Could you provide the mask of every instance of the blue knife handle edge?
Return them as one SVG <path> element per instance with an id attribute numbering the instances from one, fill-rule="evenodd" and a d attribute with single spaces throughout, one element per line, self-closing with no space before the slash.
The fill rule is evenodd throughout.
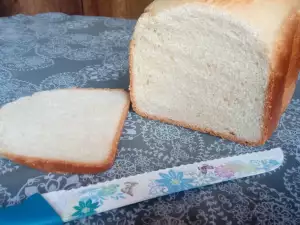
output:
<path id="1" fill-rule="evenodd" d="M 60 225 L 65 224 L 60 217 L 50 204 L 46 201 L 42 195 L 37 193 L 29 197 L 24 201 L 20 204 L 13 206 L 4 208 L 0 208 L 0 224 L 3 225 Z"/>

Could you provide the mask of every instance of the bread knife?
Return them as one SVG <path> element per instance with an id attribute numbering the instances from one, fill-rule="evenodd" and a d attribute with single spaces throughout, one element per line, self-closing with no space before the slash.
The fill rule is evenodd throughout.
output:
<path id="1" fill-rule="evenodd" d="M 97 214 L 107 211 L 136 203 L 166 195 L 214 184 L 261 174 L 273 171 L 280 167 L 284 160 L 284 155 L 281 148 L 274 148 L 274 149 L 252 153 L 242 154 L 235 156 L 199 162 L 195 163 L 131 176 L 69 190 L 63 190 L 40 194 L 34 194 L 29 197 L 20 204 L 0 209 L 0 225 L 56 225 Z"/>

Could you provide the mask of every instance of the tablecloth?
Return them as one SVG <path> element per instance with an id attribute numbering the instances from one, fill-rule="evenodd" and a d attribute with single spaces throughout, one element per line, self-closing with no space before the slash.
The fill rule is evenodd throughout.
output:
<path id="1" fill-rule="evenodd" d="M 284 149 L 285 158 L 284 165 L 278 170 L 267 174 L 210 186 L 195 190 L 183 192 L 151 200 L 68 223 L 68 224 L 113 225 L 137 224 L 152 225 L 185 225 L 224 224 L 228 225 L 239 224 L 293 225 L 300 224 L 300 89 L 298 88 L 290 105 L 282 117 L 278 129 L 263 147 L 247 147 L 194 131 L 145 119 L 131 111 L 127 118 L 119 146 L 117 158 L 112 168 L 104 173 L 88 175 L 46 173 L 16 164 L 4 158 L 0 158 L 0 206 L 9 206 L 20 202 L 36 192 L 42 193 L 64 189 L 69 189 L 121 177 L 188 163 L 277 147 Z M 60 13 L 47 13 L 34 16 L 17 15 L 7 18 L 0 18 L 0 105 L 4 104 L 35 92 L 53 89 L 77 87 L 81 88 L 90 87 L 128 88 L 129 81 L 128 70 L 128 45 L 136 21 L 101 17 L 68 16 Z"/>

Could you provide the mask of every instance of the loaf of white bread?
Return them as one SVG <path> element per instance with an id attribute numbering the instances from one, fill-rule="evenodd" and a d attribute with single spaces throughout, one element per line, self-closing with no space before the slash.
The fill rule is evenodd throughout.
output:
<path id="1" fill-rule="evenodd" d="M 118 144 L 129 108 L 130 102 L 128 93 L 122 90 L 96 89 L 66 89 L 62 90 L 45 91 L 37 93 L 32 96 L 24 97 L 3 106 L 0 111 L 0 155 L 19 163 L 42 171 L 64 173 L 93 173 L 102 172 L 110 168 L 114 162 Z"/>
<path id="2" fill-rule="evenodd" d="M 263 145 L 272 134 L 278 125 L 281 116 L 288 105 L 294 92 L 299 71 L 300 59 L 300 0 L 157 0 L 148 6 L 137 22 L 130 47 L 130 92 L 133 109 L 139 114 L 145 117 L 205 132 L 243 144 L 252 145 Z"/>

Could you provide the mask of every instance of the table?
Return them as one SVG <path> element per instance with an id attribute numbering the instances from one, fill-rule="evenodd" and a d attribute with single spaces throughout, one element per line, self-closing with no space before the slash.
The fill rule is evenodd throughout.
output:
<path id="1" fill-rule="evenodd" d="M 194 131 L 141 118 L 133 112 L 129 113 L 120 142 L 118 155 L 114 166 L 109 170 L 101 174 L 87 175 L 46 173 L 19 165 L 0 157 L 0 207 L 18 203 L 36 192 L 43 193 L 63 189 L 69 189 L 121 177 L 188 163 L 277 147 L 282 147 L 286 159 L 282 168 L 270 173 L 245 179 L 210 186 L 200 189 L 183 192 L 155 199 L 69 223 L 67 224 L 123 225 L 127 224 L 164 225 L 245 224 L 295 225 L 300 223 L 300 89 L 298 88 L 292 102 L 283 116 L 277 130 L 267 144 L 258 148 L 247 147 Z M 48 13 L 34 16 L 17 15 L 13 17 L 0 19 L 0 101 L 1 105 L 37 91 L 76 87 L 91 87 L 128 88 L 129 83 L 128 70 L 128 45 L 136 21 L 101 17 L 70 16 L 59 13 Z"/>

